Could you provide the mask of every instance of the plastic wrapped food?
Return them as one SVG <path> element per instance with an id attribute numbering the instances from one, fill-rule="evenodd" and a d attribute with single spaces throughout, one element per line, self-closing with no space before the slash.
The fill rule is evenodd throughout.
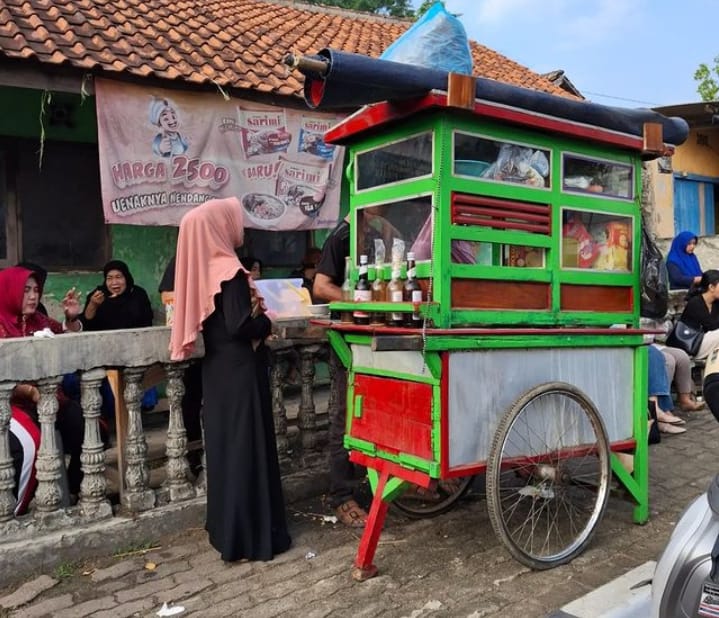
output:
<path id="1" fill-rule="evenodd" d="M 545 179 L 549 172 L 549 162 L 546 156 L 542 151 L 506 143 L 502 143 L 496 161 L 483 173 L 482 177 L 500 181 L 518 183 L 538 187 L 546 186 Z"/>
<path id="2" fill-rule="evenodd" d="M 380 57 L 382 59 L 440 70 L 471 75 L 473 67 L 472 59 L 466 32 L 460 20 L 445 9 L 441 2 L 436 2 L 420 19 L 391 45 L 385 51 Z"/>

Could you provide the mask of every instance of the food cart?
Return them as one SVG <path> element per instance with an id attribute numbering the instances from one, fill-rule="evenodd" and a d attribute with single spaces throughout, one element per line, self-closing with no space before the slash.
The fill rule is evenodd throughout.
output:
<path id="1" fill-rule="evenodd" d="M 647 406 L 647 351 L 639 320 L 639 276 L 641 160 L 666 155 L 687 136 L 686 124 L 648 111 L 619 110 L 482 80 L 325 50 L 317 56 L 286 61 L 306 73 L 305 94 L 310 106 L 347 105 L 351 89 L 363 107 L 326 133 L 324 141 L 348 147 L 352 277 L 356 280 L 361 253 L 373 264 L 378 225 L 386 224 L 416 256 L 422 303 L 364 303 L 359 308 L 369 313 L 420 311 L 421 329 L 327 321 L 329 340 L 348 372 L 346 445 L 352 461 L 366 466 L 374 496 L 355 562 L 354 577 L 360 581 L 376 574 L 373 558 L 389 504 L 412 484 L 432 489 L 438 481 L 486 473 L 487 506 L 494 531 L 514 557 L 531 568 L 544 569 L 568 562 L 587 546 L 604 512 L 612 473 L 634 502 L 633 521 L 643 524 L 648 518 Z M 332 303 L 337 312 L 357 310 L 357 303 Z M 373 275 L 390 278 L 389 258 Z M 622 465 L 617 453 L 633 454 L 633 466 Z"/>

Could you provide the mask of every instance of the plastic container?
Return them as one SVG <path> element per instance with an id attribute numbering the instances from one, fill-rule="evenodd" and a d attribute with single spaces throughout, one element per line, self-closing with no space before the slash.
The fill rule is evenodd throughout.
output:
<path id="1" fill-rule="evenodd" d="M 490 164 L 484 161 L 474 160 L 456 160 L 455 162 L 454 171 L 455 175 L 471 176 L 476 177 L 481 177 L 483 172 L 487 170 Z"/>
<path id="2" fill-rule="evenodd" d="M 259 279 L 254 282 L 263 298 L 272 318 L 285 318 L 308 317 L 312 314 L 309 312 L 310 298 L 309 291 L 302 287 L 302 279 L 294 278 L 290 279 Z"/>

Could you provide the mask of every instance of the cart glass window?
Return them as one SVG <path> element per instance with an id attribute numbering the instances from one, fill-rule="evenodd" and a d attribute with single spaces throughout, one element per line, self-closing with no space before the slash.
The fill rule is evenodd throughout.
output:
<path id="1" fill-rule="evenodd" d="M 458 132 L 454 132 L 454 175 L 461 176 L 478 177 L 483 179 L 545 188 L 550 186 L 550 151 L 529 145 L 498 141 L 484 137 Z"/>
<path id="2" fill-rule="evenodd" d="M 474 241 L 460 240 L 456 239 L 452 241 L 451 252 L 452 262 L 458 264 L 498 265 L 503 266 L 527 268 L 545 268 L 545 248 Z"/>
<path id="3" fill-rule="evenodd" d="M 357 244 L 357 255 L 367 254 L 370 263 L 375 263 L 375 239 L 382 239 L 385 247 L 385 263 L 392 261 L 392 250 L 395 238 L 404 242 L 404 250 L 400 258 L 404 262 L 407 251 L 414 251 L 417 261 L 430 259 L 432 250 L 432 209 L 430 196 L 365 207 L 357 210 L 356 240 Z"/>
<path id="4" fill-rule="evenodd" d="M 432 156 L 433 152 L 432 133 L 428 132 L 385 145 L 379 148 L 356 154 L 357 191 L 359 191 L 410 179 L 431 175 L 432 171 Z"/>
<path id="5" fill-rule="evenodd" d="M 628 272 L 632 270 L 632 260 L 633 218 L 629 216 L 622 216 L 611 214 L 564 209 L 562 213 L 562 234 L 561 245 L 562 267 L 606 271 Z"/>
<path id="6" fill-rule="evenodd" d="M 563 157 L 562 182 L 564 191 L 596 194 L 611 197 L 625 199 L 633 199 L 633 169 L 631 165 L 602 160 L 593 159 L 565 153 Z"/>

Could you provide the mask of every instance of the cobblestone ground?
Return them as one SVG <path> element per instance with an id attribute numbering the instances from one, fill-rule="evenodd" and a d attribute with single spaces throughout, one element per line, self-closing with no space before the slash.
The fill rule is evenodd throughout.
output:
<path id="1" fill-rule="evenodd" d="M 661 444 L 651 448 L 651 520 L 644 527 L 631 524 L 631 505 L 618 493 L 611 496 L 607 511 L 591 546 L 571 564 L 543 572 L 531 572 L 509 557 L 492 532 L 481 489 L 470 495 L 451 512 L 430 520 L 412 521 L 391 512 L 375 558 L 381 575 L 362 584 L 351 581 L 350 566 L 360 538 L 356 532 L 323 521 L 319 515 L 327 512 L 319 499 L 289 506 L 295 547 L 271 562 L 224 565 L 207 543 L 203 530 L 189 530 L 171 538 L 157 539 L 157 549 L 76 565 L 66 565 L 0 592 L 0 617 L 95 617 L 154 616 L 165 601 L 186 608 L 179 616 L 221 617 L 225 616 L 322 618 L 331 616 L 420 618 L 425 616 L 490 617 L 540 617 L 646 561 L 657 558 L 682 510 L 692 498 L 703 492 L 719 468 L 719 425 L 706 410 L 688 419 L 686 434 L 665 438 Z"/>

